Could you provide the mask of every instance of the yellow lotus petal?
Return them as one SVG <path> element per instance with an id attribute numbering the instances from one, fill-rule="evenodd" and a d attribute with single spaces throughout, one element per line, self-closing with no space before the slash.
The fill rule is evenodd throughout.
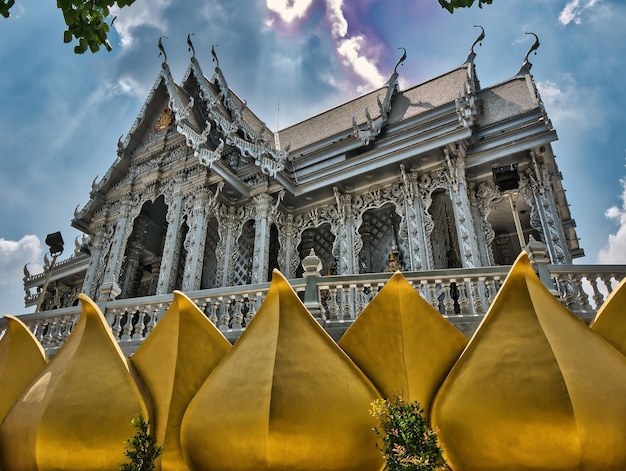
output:
<path id="1" fill-rule="evenodd" d="M 84 470 L 96 471 L 116 469 L 124 459 L 124 441 L 136 433 L 130 422 L 139 412 L 147 417 L 147 409 L 122 353 L 97 305 L 84 294 L 79 294 L 82 305 L 82 314 L 72 333 L 61 348 L 31 385 L 16 402 L 0 428 L 0 468 L 11 471 Z"/>
<path id="2" fill-rule="evenodd" d="M 598 311 L 596 317 L 592 323 L 591 328 L 615 347 L 623 354 L 626 355 L 626 279 L 623 279 L 616 289 L 612 292 Z"/>
<path id="3" fill-rule="evenodd" d="M 482 323 L 441 387 L 433 403 L 431 419 L 445 448 L 448 461 L 455 471 L 478 470 L 482 471 L 511 469 L 520 470 L 626 470 L 626 400 L 626 359 L 559 303 L 543 286 L 530 265 L 524 253 L 519 257 Z"/>
<path id="4" fill-rule="evenodd" d="M 44 349 L 26 325 L 16 317 L 4 315 L 8 322 L 7 330 L 0 341 L 0 425 L 11 407 L 25 389 L 38 375 L 46 365 L 47 359 Z"/>
<path id="5" fill-rule="evenodd" d="M 323 471 L 327 470 L 356 471 L 380 470 L 384 467 L 380 453 L 375 446 L 375 436 L 371 429 L 376 424 L 368 413 L 371 401 L 380 396 L 371 383 L 310 315 L 282 275 L 275 270 L 272 284 L 261 307 L 245 332 L 208 378 L 189 406 L 182 421 L 181 440 L 184 454 L 190 466 L 195 470 L 248 471 L 272 470 Z"/>
<path id="6" fill-rule="evenodd" d="M 401 392 L 405 400 L 418 401 L 428 415 L 433 397 L 469 340 L 418 294 L 401 273 L 397 272 L 370 303 L 339 341 L 339 345 L 363 371 L 386 398 Z"/>
<path id="7" fill-rule="evenodd" d="M 180 427 L 184 413 L 189 403 L 209 374 L 231 347 L 230 343 L 187 296 L 175 290 L 172 304 L 152 332 L 140 346 L 130 360 L 149 391 L 154 407 L 152 424 L 158 443 L 164 448 L 161 460 L 161 471 L 169 470 L 180 471 L 189 469 L 184 461 L 180 445 Z"/>

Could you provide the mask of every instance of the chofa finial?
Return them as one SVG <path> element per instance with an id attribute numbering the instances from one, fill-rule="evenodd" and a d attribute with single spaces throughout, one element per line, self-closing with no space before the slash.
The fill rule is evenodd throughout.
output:
<path id="1" fill-rule="evenodd" d="M 524 60 L 524 64 L 528 63 L 529 65 L 529 70 L 532 65 L 528 60 L 530 54 L 534 51 L 536 56 L 536 51 L 540 45 L 540 43 L 538 37 L 535 33 L 530 32 L 526 32 L 524 33 L 528 35 L 532 35 L 536 38 L 534 43 L 528 51 L 525 56 Z"/>
<path id="2" fill-rule="evenodd" d="M 211 49 L 211 53 L 213 58 L 213 60 L 216 64 L 216 67 L 219 68 L 219 62 L 215 49 L 216 46 L 218 46 L 217 44 L 213 44 Z"/>
<path id="3" fill-rule="evenodd" d="M 476 55 L 474 48 L 479 42 L 482 47 L 482 41 L 485 37 L 485 31 L 483 27 L 479 25 L 474 25 L 474 27 L 477 27 L 481 29 L 481 33 L 473 43 L 470 49 L 466 63 L 472 62 Z"/>
<path id="4" fill-rule="evenodd" d="M 188 51 L 192 52 L 192 58 L 195 58 L 195 49 L 191 40 L 191 36 L 196 34 L 192 33 L 194 32 L 190 32 L 187 37 Z"/>
<path id="5" fill-rule="evenodd" d="M 402 65 L 404 61 L 405 61 L 407 57 L 407 53 L 405 48 L 401 47 L 397 48 L 400 50 L 400 49 L 403 50 L 403 53 L 401 57 L 396 64 L 394 68 L 394 73 L 397 73 L 397 70 L 398 66 Z"/>
<path id="6" fill-rule="evenodd" d="M 163 38 L 167 39 L 168 37 L 164 35 L 163 35 L 159 37 L 158 43 L 158 47 L 160 51 L 159 56 L 163 55 L 164 59 L 163 63 L 165 64 L 167 61 L 167 56 L 165 50 L 163 46 L 162 41 Z"/>

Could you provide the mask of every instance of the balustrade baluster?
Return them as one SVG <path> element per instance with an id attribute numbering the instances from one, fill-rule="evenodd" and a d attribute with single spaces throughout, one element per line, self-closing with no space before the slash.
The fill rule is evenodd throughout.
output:
<path id="1" fill-rule="evenodd" d="M 444 295 L 443 303 L 446 316 L 451 316 L 455 314 L 454 309 L 454 300 L 451 296 L 451 286 L 450 282 L 445 283 L 443 287 Z"/>
<path id="2" fill-rule="evenodd" d="M 364 285 L 358 284 L 356 290 L 356 301 L 355 306 L 356 310 L 355 317 L 361 314 L 367 304 L 365 297 L 365 289 Z"/>
<path id="3" fill-rule="evenodd" d="M 585 275 L 580 276 L 582 277 L 577 277 L 574 275 L 572 275 L 572 279 L 573 279 L 578 291 L 578 303 L 582 311 L 587 312 L 593 312 L 593 308 L 589 303 L 589 295 L 585 292 L 583 284 L 582 279 Z"/>
<path id="4" fill-rule="evenodd" d="M 232 328 L 241 329 L 243 326 L 243 315 L 242 311 L 243 297 L 241 296 L 232 297 L 231 299 L 235 302 L 234 305 Z"/>
<path id="5" fill-rule="evenodd" d="M 220 304 L 220 310 L 219 327 L 221 330 L 225 330 L 229 328 L 230 318 L 230 305 L 222 296 L 218 297 L 218 301 Z"/>
<path id="6" fill-rule="evenodd" d="M 574 293 L 574 287 L 568 275 L 567 274 L 563 274 L 559 276 L 559 281 L 562 288 L 562 302 L 570 311 L 574 313 L 578 311 L 578 307 L 576 304 L 576 293 Z"/>
<path id="7" fill-rule="evenodd" d="M 481 279 L 477 280 L 473 279 L 470 283 L 472 302 L 473 307 L 474 315 L 479 315 L 484 314 L 484 307 L 483 299 L 481 293 L 479 281 Z"/>
<path id="8" fill-rule="evenodd" d="M 163 305 L 159 303 L 159 304 L 154 305 L 154 308 L 148 312 L 148 316 L 149 316 L 148 322 L 146 326 L 145 337 L 147 337 L 153 330 L 156 327 L 157 323 L 157 318 L 158 312 L 162 307 Z"/>
<path id="9" fill-rule="evenodd" d="M 329 287 L 329 295 L 327 304 L 329 313 L 329 320 L 337 320 L 338 318 L 339 305 L 338 304 L 338 291 L 337 287 Z"/>
<path id="10" fill-rule="evenodd" d="M 467 315 L 471 313 L 469 307 L 470 305 L 470 301 L 466 293 L 466 287 L 469 283 L 469 279 L 465 279 L 464 281 L 457 285 L 459 292 L 458 302 L 459 306 L 461 315 Z"/>
<path id="11" fill-rule="evenodd" d="M 209 302 L 209 312 L 208 319 L 214 324 L 212 325 L 218 326 L 219 319 L 218 318 L 218 301 L 209 299 L 208 304 Z"/>
<path id="12" fill-rule="evenodd" d="M 122 333 L 121 340 L 129 340 L 133 337 L 131 336 L 133 328 L 133 319 L 138 312 L 139 306 L 128 309 L 127 312 L 126 321 L 122 329 Z"/>
<path id="13" fill-rule="evenodd" d="M 248 310 L 244 318 L 246 327 L 247 327 L 256 314 L 257 310 L 257 300 L 261 297 L 262 293 L 256 292 L 258 293 L 252 293 L 248 298 Z"/>
<path id="14" fill-rule="evenodd" d="M 435 282 L 427 282 L 428 284 L 428 291 L 430 295 L 430 299 L 428 300 L 432 307 L 437 311 L 439 311 L 439 300 L 437 294 L 437 287 Z"/>
<path id="15" fill-rule="evenodd" d="M 138 307 L 138 317 L 137 322 L 134 327 L 134 332 L 132 336 L 133 339 L 140 339 L 144 338 L 145 325 L 144 318 L 147 314 L 150 308 L 149 304 L 142 307 Z"/>
<path id="16" fill-rule="evenodd" d="M 113 310 L 113 323 L 111 329 L 113 334 L 116 339 L 119 339 L 122 329 L 121 325 L 122 317 L 124 313 L 123 309 L 118 308 Z"/>
<path id="17" fill-rule="evenodd" d="M 594 295 L 593 294 L 592 298 L 596 306 L 596 310 L 600 308 L 604 302 L 604 296 L 601 292 L 598 287 L 597 280 L 597 275 L 588 275 L 588 279 L 592 287 Z"/>

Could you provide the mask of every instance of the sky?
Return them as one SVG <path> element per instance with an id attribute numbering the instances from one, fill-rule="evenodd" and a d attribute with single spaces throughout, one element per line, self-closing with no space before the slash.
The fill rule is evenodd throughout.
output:
<path id="1" fill-rule="evenodd" d="M 531 55 L 532 73 L 559 138 L 553 145 L 585 257 L 575 263 L 626 263 L 626 138 L 623 121 L 626 104 L 626 3 L 621 0 L 494 0 L 492 5 L 459 10 L 451 15 L 434 0 L 140 0 L 118 11 L 110 36 L 113 51 L 74 55 L 72 45 L 62 43 L 64 24 L 53 0 L 16 0 L 10 19 L 0 18 L 0 265 L 0 314 L 33 312 L 23 307 L 23 265 L 33 274 L 41 272 L 46 234 L 62 231 L 66 248 L 62 258 L 71 255 L 78 232 L 69 226 L 76 207 L 86 205 L 93 180 L 102 177 L 115 160 L 118 137 L 127 135 L 161 69 L 157 42 L 161 35 L 175 81 L 181 82 L 190 59 L 186 38 L 191 32 L 197 58 L 206 75 L 212 75 L 211 47 L 214 43 L 228 85 L 275 131 L 381 86 L 390 76 L 404 46 L 408 58 L 399 68 L 401 88 L 408 88 L 462 65 L 480 30 L 473 25 L 484 26 L 486 37 L 475 49 L 477 74 L 483 89 L 516 75 L 533 38 L 525 32 L 536 33 L 541 43 L 536 55 Z"/>

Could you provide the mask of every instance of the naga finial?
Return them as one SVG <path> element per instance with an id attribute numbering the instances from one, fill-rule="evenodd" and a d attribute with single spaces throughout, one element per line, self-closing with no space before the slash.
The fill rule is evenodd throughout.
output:
<path id="1" fill-rule="evenodd" d="M 394 67 L 394 74 L 398 72 L 397 71 L 398 66 L 403 64 L 407 57 L 407 53 L 405 48 L 401 47 L 397 48 L 400 50 L 400 49 L 403 50 L 403 53 L 401 57 Z"/>
<path id="2" fill-rule="evenodd" d="M 472 62 L 475 57 L 476 57 L 476 53 L 474 52 L 474 48 L 476 44 L 480 44 L 482 47 L 482 41 L 485 37 L 485 31 L 483 27 L 479 25 L 474 25 L 474 27 L 477 27 L 481 29 L 481 33 L 473 43 L 470 49 L 470 51 L 468 55 L 468 58 L 466 62 Z"/>
<path id="3" fill-rule="evenodd" d="M 168 37 L 164 35 L 161 35 L 158 41 L 158 47 L 160 51 L 159 56 L 159 58 L 162 54 L 164 58 L 163 64 L 165 64 L 167 62 L 167 58 L 165 50 L 163 46 L 162 41 L 163 38 L 168 39 Z"/>
<path id="4" fill-rule="evenodd" d="M 192 43 L 191 38 L 192 35 L 196 35 L 192 32 L 190 32 L 187 37 L 188 51 L 191 52 L 192 52 L 192 58 L 195 58 L 195 49 Z"/>
<path id="5" fill-rule="evenodd" d="M 216 68 L 219 68 L 219 62 L 215 49 L 216 46 L 218 46 L 217 44 L 213 44 L 211 49 L 211 53 L 213 58 L 213 60 L 216 64 Z"/>
<path id="6" fill-rule="evenodd" d="M 534 43 L 528 51 L 525 56 L 524 60 L 524 64 L 529 63 L 527 64 L 532 65 L 528 60 L 529 55 L 534 51 L 536 56 L 536 51 L 540 45 L 540 43 L 538 37 L 535 33 L 530 32 L 526 32 L 524 33 L 528 35 L 532 35 L 536 38 Z"/>

